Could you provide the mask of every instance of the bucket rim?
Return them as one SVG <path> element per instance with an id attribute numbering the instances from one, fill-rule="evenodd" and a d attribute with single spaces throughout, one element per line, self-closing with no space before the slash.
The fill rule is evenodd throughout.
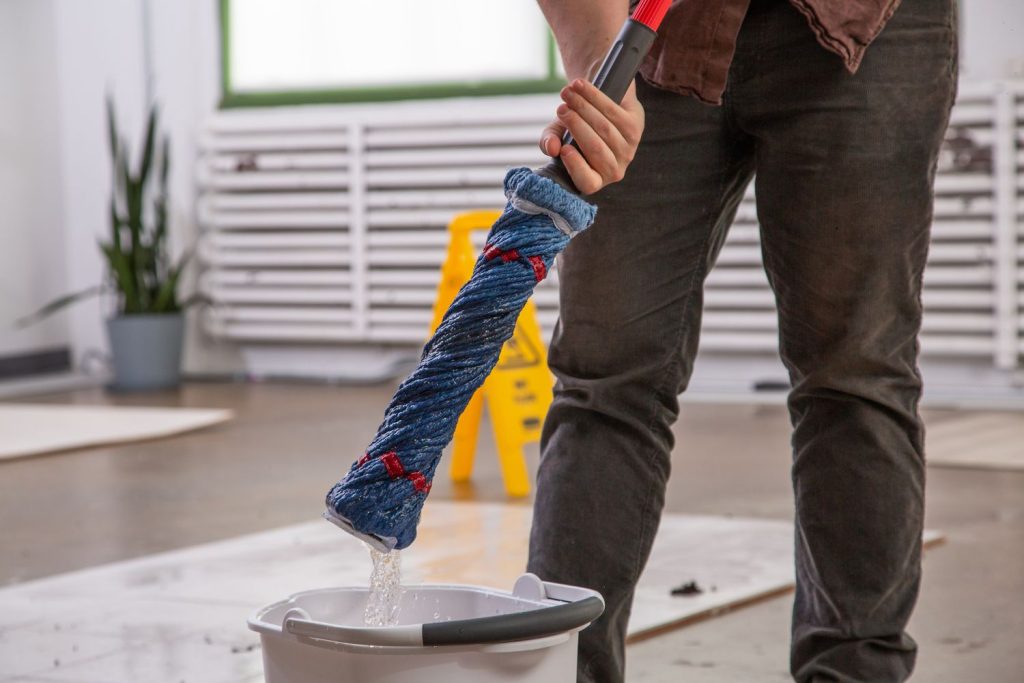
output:
<path id="1" fill-rule="evenodd" d="M 313 620 L 296 602 L 299 598 L 326 593 L 368 593 L 370 589 L 361 587 L 340 587 L 312 589 L 298 592 L 257 610 L 248 620 L 248 627 L 264 636 L 282 637 L 322 647 L 327 643 L 342 645 L 344 649 L 363 646 L 378 649 L 384 648 L 407 647 L 421 650 L 425 647 L 460 645 L 478 646 L 547 639 L 555 636 L 568 635 L 584 628 L 600 616 L 604 609 L 604 601 L 600 594 L 593 590 L 541 581 L 536 575 L 526 573 L 518 579 L 511 593 L 493 588 L 463 584 L 423 584 L 410 589 L 424 592 L 451 591 L 474 593 L 511 599 L 537 608 L 489 616 L 474 617 L 445 622 L 428 622 L 376 627 L 340 625 Z M 268 612 L 286 608 L 279 624 L 266 619 Z"/>
<path id="2" fill-rule="evenodd" d="M 562 602 L 549 598 L 536 599 L 531 597 L 519 596 L 505 590 L 474 584 L 431 583 L 402 587 L 406 591 L 423 591 L 430 592 L 446 590 L 483 594 L 513 599 L 541 607 L 557 606 Z M 247 620 L 252 630 L 261 631 L 256 625 L 264 625 L 281 632 L 281 626 L 261 620 L 263 616 L 273 610 L 287 605 L 301 598 L 319 594 L 342 592 L 347 593 L 369 593 L 369 587 L 353 586 L 333 586 L 308 589 L 293 593 L 285 598 L 258 608 Z M 398 629 L 408 625 L 400 625 L 376 627 L 382 629 Z M 419 622 L 417 625 L 431 622 Z"/>

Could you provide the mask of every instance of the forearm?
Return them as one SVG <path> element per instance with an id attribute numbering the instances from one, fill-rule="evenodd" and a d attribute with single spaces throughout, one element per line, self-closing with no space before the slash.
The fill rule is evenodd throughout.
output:
<path id="1" fill-rule="evenodd" d="M 537 0 L 555 36 L 569 80 L 588 77 L 593 64 L 603 58 L 628 15 L 630 0 Z"/>

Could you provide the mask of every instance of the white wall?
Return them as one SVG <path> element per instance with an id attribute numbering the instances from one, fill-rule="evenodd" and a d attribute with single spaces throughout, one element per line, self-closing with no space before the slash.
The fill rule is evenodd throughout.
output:
<path id="1" fill-rule="evenodd" d="M 220 72 L 218 3 L 212 0 L 146 0 L 149 4 L 149 17 L 154 95 L 163 107 L 165 125 L 171 136 L 173 161 L 171 176 L 173 245 L 177 252 L 195 244 L 198 237 L 195 168 L 201 132 L 210 114 L 217 106 L 220 95 Z M 233 344 L 213 342 L 201 334 L 196 309 L 189 312 L 184 356 L 185 371 L 192 373 L 230 374 L 243 371 L 245 365 Z M 191 291 L 195 283 L 195 261 L 184 286 Z"/>
<path id="2" fill-rule="evenodd" d="M 48 0 L 2 0 L 0 4 L 0 245 L 0 357 L 66 346 L 69 340 L 68 321 L 58 318 L 21 330 L 14 329 L 12 323 L 65 291 L 65 254 L 62 242 L 62 190 L 59 159 L 60 144 L 57 107 L 58 91 L 53 31 L 53 3 Z"/>
<path id="3" fill-rule="evenodd" d="M 60 94 L 61 165 L 64 169 L 63 204 L 68 280 L 73 288 L 99 281 L 104 271 L 95 240 L 107 236 L 110 164 L 105 125 L 104 100 L 106 91 L 114 95 L 120 123 L 133 149 L 137 152 L 149 98 L 161 103 L 161 128 L 171 139 L 170 235 L 172 253 L 180 254 L 193 243 L 196 235 L 194 166 L 200 130 L 208 114 L 216 107 L 219 91 L 217 3 L 212 0 L 54 0 Z M 76 359 L 91 351 L 108 349 L 102 320 L 109 312 L 109 301 L 105 311 L 93 306 L 79 306 L 70 312 L 69 321 Z M 192 324 L 186 349 L 186 365 L 191 371 L 230 370 L 235 363 L 230 347 L 207 348 Z"/>
<path id="4" fill-rule="evenodd" d="M 53 30 L 58 48 L 56 55 L 59 86 L 60 161 L 63 171 L 63 210 L 64 244 L 67 256 L 66 276 L 70 289 L 81 288 L 101 282 L 105 272 L 96 242 L 109 236 L 109 199 L 111 176 L 104 104 L 107 91 L 113 95 L 121 125 L 131 141 L 137 140 L 144 116 L 144 98 L 140 4 L 135 0 L 92 0 L 85 2 L 54 0 L 55 12 Z M 73 307 L 65 314 L 70 325 L 76 361 L 91 351 L 104 351 L 107 345 L 102 321 L 111 302 L 104 301 L 105 306 L 81 305 Z"/>
<path id="5" fill-rule="evenodd" d="M 1024 0 L 959 0 L 961 9 L 961 76 L 970 80 L 989 80 L 1009 78 L 1024 78 Z"/>

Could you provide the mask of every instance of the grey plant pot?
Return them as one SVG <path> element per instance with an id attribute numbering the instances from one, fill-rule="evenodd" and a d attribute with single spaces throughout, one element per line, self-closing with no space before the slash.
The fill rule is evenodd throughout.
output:
<path id="1" fill-rule="evenodd" d="M 107 328 L 111 347 L 114 379 L 110 388 L 117 391 L 140 391 L 173 388 L 179 386 L 184 320 L 182 313 L 160 314 L 123 315 L 108 319 Z"/>

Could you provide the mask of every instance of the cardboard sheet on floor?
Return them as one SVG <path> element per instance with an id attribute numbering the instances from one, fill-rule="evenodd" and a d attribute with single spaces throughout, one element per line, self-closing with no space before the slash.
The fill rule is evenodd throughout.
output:
<path id="1" fill-rule="evenodd" d="M 257 608 L 301 590 L 336 585 L 367 585 L 371 563 L 364 545 L 324 521 L 313 522 L 85 570 L 0 589 L 0 682 L 27 680 L 108 683 L 185 680 L 191 683 L 238 683 L 262 680 L 258 636 L 247 630 L 245 619 Z M 663 519 L 648 568 L 641 579 L 629 631 L 631 639 L 643 638 L 789 589 L 792 584 L 792 526 L 788 522 L 740 518 L 668 515 Z M 527 505 L 431 502 L 426 505 L 419 540 L 402 555 L 403 583 L 454 582 L 509 588 L 523 569 L 531 514 Z M 693 580 L 704 592 L 688 597 L 671 597 L 670 589 Z"/>
<path id="2" fill-rule="evenodd" d="M 0 459 L 5 459 L 165 437 L 195 430 L 227 421 L 233 416 L 231 410 L 180 408 L 29 404 L 0 404 Z"/>
<path id="3" fill-rule="evenodd" d="M 981 413 L 969 413 L 928 424 L 926 438 L 926 460 L 930 466 L 990 469 L 1024 470 L 1024 414 L 1018 413 L 985 412 Z"/>

